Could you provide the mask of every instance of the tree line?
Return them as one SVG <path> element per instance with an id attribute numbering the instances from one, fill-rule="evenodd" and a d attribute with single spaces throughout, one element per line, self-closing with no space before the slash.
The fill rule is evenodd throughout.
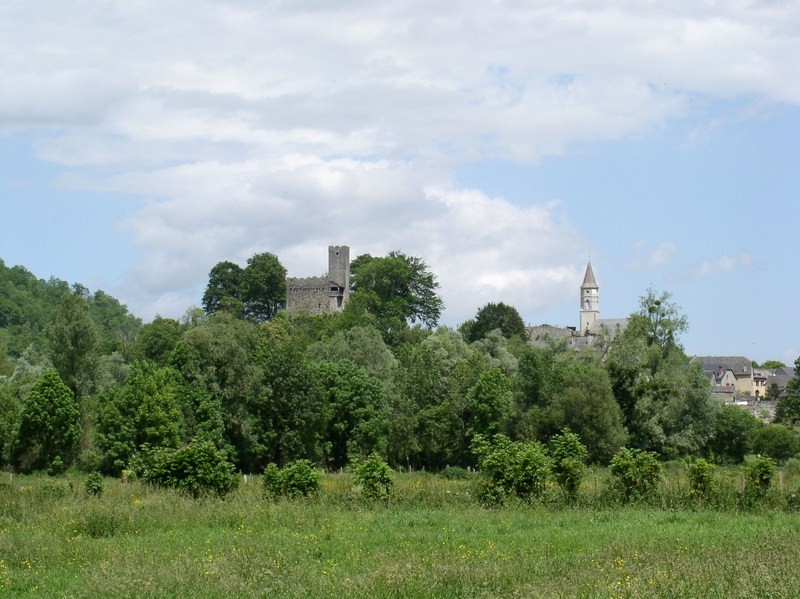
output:
<path id="1" fill-rule="evenodd" d="M 341 315 L 290 315 L 281 309 L 285 298 L 285 270 L 276 256 L 266 253 L 253 256 L 244 268 L 226 261 L 212 268 L 201 308 L 189 309 L 181 320 L 158 317 L 144 325 L 109 295 L 54 280 L 41 282 L 21 267 L 0 269 L 0 462 L 21 471 L 75 467 L 118 475 L 150 451 L 210 446 L 242 472 L 262 472 L 268 464 L 285 465 L 304 458 L 331 470 L 347 467 L 354 459 L 378 453 L 395 467 L 439 470 L 449 466 L 476 466 L 475 440 L 504 436 L 514 442 L 543 441 L 569 430 L 581 439 L 590 461 L 605 464 L 623 446 L 654 452 L 665 459 L 699 455 L 718 462 L 739 462 L 752 450 L 785 459 L 798 453 L 793 406 L 800 405 L 798 384 L 793 382 L 782 410 L 785 425 L 765 425 L 737 407 L 719 405 L 711 396 L 709 383 L 698 366 L 690 366 L 679 340 L 688 325 L 668 293 L 646 292 L 624 331 L 595 348 L 576 351 L 556 339 L 541 345 L 529 345 L 519 312 L 504 303 L 488 303 L 457 329 L 437 325 L 443 308 L 436 278 L 422 259 L 394 251 L 383 257 L 359 256 L 351 264 L 351 298 Z"/>

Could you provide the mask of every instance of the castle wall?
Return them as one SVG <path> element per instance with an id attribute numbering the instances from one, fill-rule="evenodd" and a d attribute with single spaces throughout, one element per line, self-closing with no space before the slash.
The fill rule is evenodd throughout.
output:
<path id="1" fill-rule="evenodd" d="M 326 277 L 292 278 L 286 278 L 287 290 L 286 311 L 291 314 L 302 313 L 315 314 L 336 313 L 342 311 L 349 297 L 349 279 L 350 263 L 348 246 L 328 246 L 329 269 Z"/>

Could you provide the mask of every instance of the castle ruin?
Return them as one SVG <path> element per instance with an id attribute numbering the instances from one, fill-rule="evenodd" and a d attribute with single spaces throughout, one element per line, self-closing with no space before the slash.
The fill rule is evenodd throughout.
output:
<path id="1" fill-rule="evenodd" d="M 287 277 L 286 282 L 287 291 L 286 306 L 287 312 L 291 314 L 305 313 L 310 314 L 335 314 L 343 310 L 349 298 L 349 279 L 350 269 L 349 246 L 328 246 L 328 271 L 325 276 L 303 278 Z"/>

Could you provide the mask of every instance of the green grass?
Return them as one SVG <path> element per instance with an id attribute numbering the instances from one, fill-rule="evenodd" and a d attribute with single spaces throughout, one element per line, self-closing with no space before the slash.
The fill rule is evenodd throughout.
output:
<path id="1" fill-rule="evenodd" d="M 0 597 L 658 597 L 791 597 L 800 589 L 800 519 L 779 509 L 747 512 L 604 506 L 600 500 L 591 506 L 595 483 L 589 476 L 582 492 L 587 499 L 581 507 L 511 505 L 489 511 L 476 504 L 474 480 L 447 481 L 427 474 L 399 475 L 395 496 L 387 503 L 362 502 L 346 475 L 326 475 L 318 499 L 269 503 L 262 498 L 259 478 L 253 477 L 228 499 L 191 500 L 171 492 L 106 479 L 101 497 L 86 496 L 81 476 L 54 480 L 43 477 L 15 477 L 0 484 Z"/>

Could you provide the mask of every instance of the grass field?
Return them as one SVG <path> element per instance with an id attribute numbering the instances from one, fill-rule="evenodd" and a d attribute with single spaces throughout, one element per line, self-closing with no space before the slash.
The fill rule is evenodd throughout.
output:
<path id="1" fill-rule="evenodd" d="M 780 509 L 746 512 L 584 505 L 580 507 L 513 505 L 491 510 L 481 508 L 474 499 L 475 481 L 448 481 L 426 474 L 398 475 L 395 497 L 386 504 L 368 504 L 357 497 L 347 475 L 327 475 L 318 499 L 270 503 L 263 499 L 258 478 L 252 478 L 228 499 L 191 500 L 171 492 L 106 479 L 102 496 L 90 497 L 83 492 L 83 478 L 9 477 L 5 473 L 0 484 L 0 597 L 656 597 L 795 597 L 800 591 L 800 517 Z M 589 479 L 585 492 L 591 495 L 593 483 Z"/>

